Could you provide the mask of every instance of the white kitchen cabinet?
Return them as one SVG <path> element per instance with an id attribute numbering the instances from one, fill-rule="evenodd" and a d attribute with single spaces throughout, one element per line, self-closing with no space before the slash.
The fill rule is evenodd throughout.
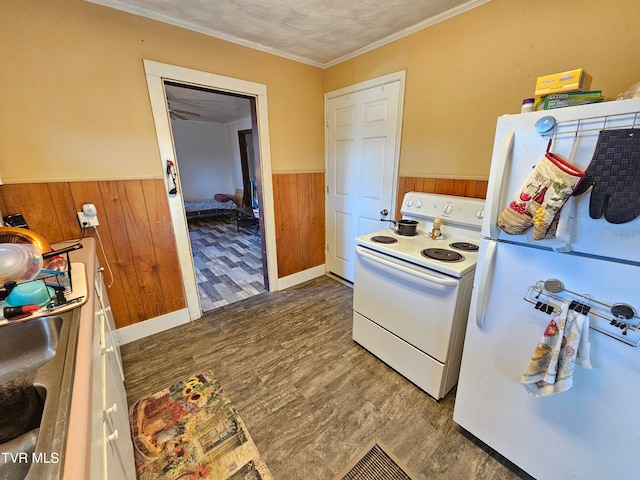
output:
<path id="1" fill-rule="evenodd" d="M 102 269 L 98 269 L 96 277 L 94 305 L 95 313 L 93 356 L 92 426 L 91 471 L 91 479 L 111 480 L 136 479 L 133 448 L 129 424 L 126 393 L 124 386 L 124 379 L 119 349 L 114 341 L 113 334 L 115 325 L 102 275 Z"/>

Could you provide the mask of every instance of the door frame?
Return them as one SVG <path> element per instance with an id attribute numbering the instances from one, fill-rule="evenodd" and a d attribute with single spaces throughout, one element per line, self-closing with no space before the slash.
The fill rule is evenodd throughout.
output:
<path id="1" fill-rule="evenodd" d="M 173 161 L 174 165 L 178 165 L 174 145 L 164 86 L 165 80 L 194 85 L 208 89 L 251 97 L 255 102 L 255 118 L 257 137 L 254 141 L 258 143 L 260 155 L 260 167 L 262 190 L 261 228 L 263 241 L 263 257 L 265 261 L 265 271 L 268 281 L 267 289 L 276 292 L 278 285 L 274 206 L 268 118 L 267 89 L 266 85 L 187 68 L 144 59 L 144 67 L 160 156 L 161 171 L 165 173 L 167 160 Z M 191 320 L 201 318 L 202 314 L 189 236 L 187 221 L 180 187 L 178 170 L 178 195 L 167 194 L 173 185 L 169 176 L 164 176 L 172 225 L 176 242 L 179 262 L 189 316 Z"/>
<path id="2" fill-rule="evenodd" d="M 389 218 L 395 218 L 395 209 L 397 202 L 397 196 L 399 172 L 399 166 L 400 148 L 402 132 L 404 99 L 406 80 L 406 70 L 401 70 L 386 75 L 331 91 L 324 94 L 324 108 L 325 128 L 329 121 L 328 114 L 329 101 L 334 98 L 353 93 L 388 84 L 396 81 L 400 81 L 399 96 L 399 106 L 396 133 L 394 159 L 394 181 L 392 185 L 391 198 L 392 203 L 389 209 Z M 325 225 L 328 225 L 330 212 L 329 209 L 329 197 L 326 193 L 329 187 L 329 179 L 325 177 Z M 325 172 L 329 172 L 329 139 L 325 129 Z M 325 228 L 325 246 L 331 241 L 329 228 Z"/>

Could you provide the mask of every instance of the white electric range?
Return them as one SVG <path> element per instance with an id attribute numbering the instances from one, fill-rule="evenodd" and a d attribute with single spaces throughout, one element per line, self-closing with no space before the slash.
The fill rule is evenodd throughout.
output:
<path id="1" fill-rule="evenodd" d="M 457 382 L 480 237 L 480 231 L 484 210 L 484 200 L 453 196 L 409 192 L 404 196 L 401 212 L 404 219 L 418 220 L 417 234 L 408 236 L 399 234 L 392 228 L 356 238 L 356 255 L 353 310 L 353 339 L 365 348 L 436 399 L 444 397 Z M 436 239 L 430 238 L 435 218 L 441 218 L 441 235 Z"/>

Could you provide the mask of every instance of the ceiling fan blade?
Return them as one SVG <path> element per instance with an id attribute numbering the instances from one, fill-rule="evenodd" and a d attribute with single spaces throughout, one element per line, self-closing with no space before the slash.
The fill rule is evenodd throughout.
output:
<path id="1" fill-rule="evenodd" d="M 170 116 L 175 119 L 188 120 L 189 120 L 189 118 L 177 113 L 176 112 L 175 110 L 171 110 L 170 112 Z"/>
<path id="2" fill-rule="evenodd" d="M 202 116 L 199 113 L 188 111 L 176 109 L 172 109 L 173 111 L 178 113 L 190 115 L 198 117 Z"/>

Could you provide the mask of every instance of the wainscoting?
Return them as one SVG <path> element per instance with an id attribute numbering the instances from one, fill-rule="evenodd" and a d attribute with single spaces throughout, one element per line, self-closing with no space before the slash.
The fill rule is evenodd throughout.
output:
<path id="1" fill-rule="evenodd" d="M 84 203 L 96 204 L 100 225 L 98 229 L 106 256 L 113 272 L 113 283 L 108 292 L 117 327 L 120 328 L 182 309 L 186 306 L 179 270 L 175 240 L 171 226 L 164 184 L 162 179 L 148 180 L 61 182 L 51 183 L 12 184 L 0 186 L 0 210 L 2 214 L 23 213 L 31 229 L 52 243 L 79 238 L 81 234 L 76 215 Z M 277 251 L 278 277 L 282 278 L 325 264 L 325 173 L 273 174 L 273 184 Z M 399 217 L 401 199 L 406 191 L 419 191 L 482 198 L 486 196 L 487 181 L 400 177 L 398 185 L 397 216 Z M 107 266 L 99 244 L 97 248 L 100 265 Z M 93 229 L 87 229 L 87 235 L 98 239 Z M 112 283 L 109 272 L 105 271 L 106 283 Z"/>
<path id="2" fill-rule="evenodd" d="M 448 195 L 452 195 L 483 199 L 486 198 L 487 188 L 487 180 L 481 180 L 448 179 L 434 178 L 404 177 L 399 177 L 398 184 L 398 191 L 396 203 L 396 220 L 401 217 L 400 210 L 403 197 L 406 192 L 412 191 Z"/>
<path id="3" fill-rule="evenodd" d="M 185 303 L 177 256 L 176 245 L 171 225 L 163 180 L 128 180 L 124 181 L 91 181 L 2 185 L 0 189 L 0 209 L 4 215 L 12 213 L 22 213 L 31 229 L 46 238 L 50 243 L 77 239 L 82 235 L 76 215 L 84 203 L 95 203 L 100 224 L 98 230 L 113 276 L 113 282 L 108 292 L 117 327 L 123 327 L 184 308 Z M 93 229 L 86 229 L 86 236 L 94 236 L 100 265 L 106 266 L 99 239 Z M 110 284 L 112 279 L 109 270 L 105 268 L 105 283 Z"/>
<path id="4" fill-rule="evenodd" d="M 278 252 L 278 277 L 281 278 L 323 264 L 325 260 L 325 173 L 299 173 L 297 174 L 274 174 L 273 179 L 276 231 L 276 240 Z M 400 205 L 405 192 L 413 191 L 463 196 L 477 198 L 486 198 L 487 181 L 476 180 L 423 178 L 411 177 L 400 177 L 398 181 L 397 218 L 400 218 Z"/>
<path id="5" fill-rule="evenodd" d="M 325 242 L 325 178 L 324 173 L 298 173 L 294 174 L 273 174 L 274 203 L 276 230 L 276 240 L 278 255 L 278 277 L 280 278 L 321 265 L 325 262 L 324 246 Z"/>

